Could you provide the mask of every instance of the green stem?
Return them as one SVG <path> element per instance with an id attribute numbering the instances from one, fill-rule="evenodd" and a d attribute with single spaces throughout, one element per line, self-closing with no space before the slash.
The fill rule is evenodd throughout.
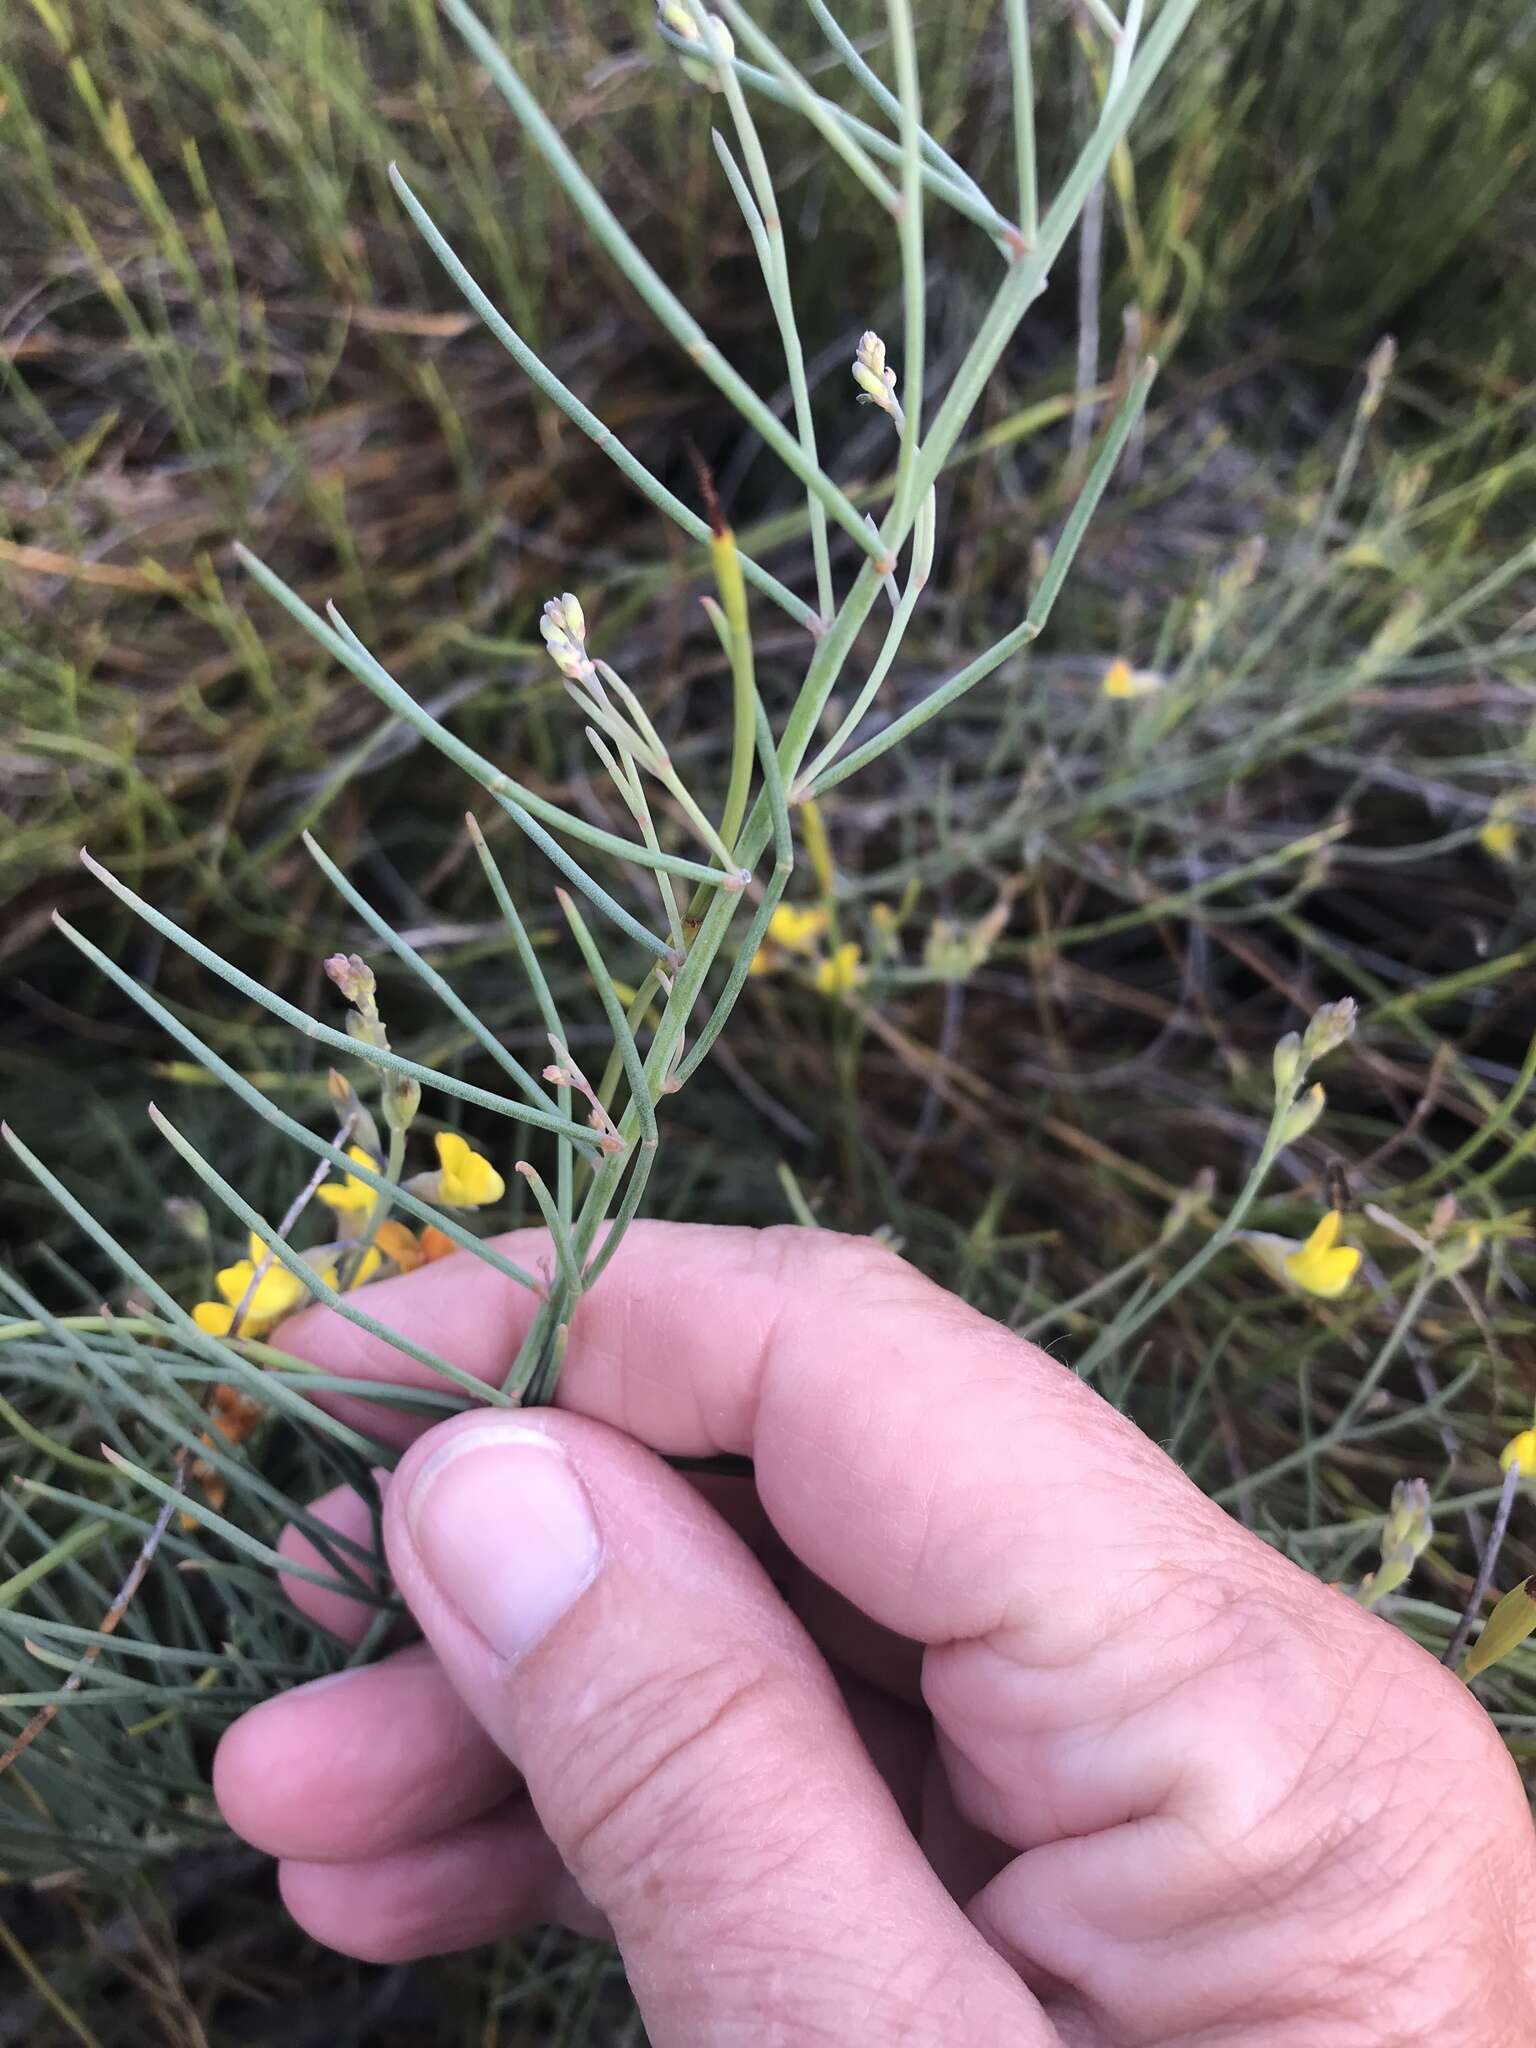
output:
<path id="1" fill-rule="evenodd" d="M 342 1148 L 322 1138 L 270 1102 L 244 1075 L 228 1063 L 114 961 L 61 918 L 55 920 L 60 933 L 239 1100 L 280 1133 L 345 1174 L 352 1174 L 381 1195 L 389 1188 L 381 1175 L 351 1159 Z M 401 1188 L 393 1190 L 393 1199 L 418 1221 L 440 1228 L 460 1249 L 467 1250 L 508 1279 L 531 1290 L 539 1287 L 535 1277 L 428 1203 Z M 578 1125 L 586 1141 L 592 1133 Z M 177 1312 L 178 1327 L 186 1320 Z"/>
<path id="2" fill-rule="evenodd" d="M 730 775 L 720 834 L 728 847 L 735 849 L 745 816 L 750 790 L 758 699 L 750 621 L 739 553 L 729 529 L 712 543 L 712 555 L 727 635 L 727 648 L 733 688 L 733 719 Z"/>
<path id="3" fill-rule="evenodd" d="M 583 1126 L 442 1073 L 319 1022 L 226 961 L 138 895 L 82 850 L 81 861 L 90 871 L 152 927 L 225 982 L 310 1039 L 356 1057 L 379 1070 L 397 1073 L 493 1112 L 587 1144 L 591 1135 Z M 60 918 L 58 927 L 68 935 L 69 929 Z"/>
<path id="4" fill-rule="evenodd" d="M 716 133 L 713 140 L 751 232 L 781 339 L 799 440 L 809 462 L 820 466 L 814 419 L 789 277 L 788 258 L 777 199 L 766 157 L 739 80 L 731 63 L 719 61 L 718 36 L 710 26 L 701 0 L 692 0 L 694 13 L 717 60 L 717 70 L 742 148 L 756 201 L 755 207 L 723 139 Z M 818 498 L 807 491 L 807 504 L 819 612 L 823 623 L 831 618 L 834 602 L 826 513 Z"/>
<path id="5" fill-rule="evenodd" d="M 573 1312 L 582 1292 L 582 1280 L 574 1249 L 571 1231 L 562 1219 L 542 1177 L 529 1162 L 519 1161 L 515 1170 L 529 1186 L 550 1236 L 555 1252 L 567 1317 Z"/>
<path id="6" fill-rule="evenodd" d="M 646 848 L 597 827 L 528 790 L 474 750 L 423 709 L 371 653 L 333 607 L 329 624 L 251 551 L 236 542 L 234 552 L 258 584 L 388 708 L 476 781 L 527 831 L 527 822 L 542 819 L 597 851 L 644 866 L 656 865 L 694 882 L 723 879 L 712 870 L 680 856 L 654 855 Z M 529 833 L 546 852 L 551 843 L 543 832 Z"/>
<path id="7" fill-rule="evenodd" d="M 1020 209 L 1020 231 L 1027 247 L 1034 243 L 1038 230 L 1038 203 L 1034 105 L 1035 96 L 1028 0 L 1005 0 L 1012 81 L 1012 104 L 1015 138 L 1016 170 Z"/>
<path id="8" fill-rule="evenodd" d="M 731 366 L 626 233 L 496 41 L 465 0 L 442 0 L 443 6 L 602 247 L 635 288 L 657 320 L 752 428 L 820 501 L 866 555 L 879 557 L 882 545 L 836 485 L 819 468 L 808 463 L 798 443 L 759 396 Z M 720 0 L 729 11 L 735 0 Z"/>
<path id="9" fill-rule="evenodd" d="M 567 1035 L 544 969 L 478 821 L 471 812 L 465 814 L 466 829 L 513 942 L 521 969 L 533 993 L 548 1035 L 563 1043 Z M 568 1223 L 572 1213 L 575 1148 L 563 1137 L 559 1140 L 557 1166 L 557 1200 L 561 1217 Z M 562 1115 L 571 1118 L 572 1090 L 563 1083 L 556 1088 L 556 1102 Z"/>
<path id="10" fill-rule="evenodd" d="M 902 180 L 898 219 L 902 282 L 904 342 L 902 384 L 905 424 L 902 432 L 895 490 L 887 524 L 903 533 L 912 519 L 917 501 L 915 474 L 922 429 L 925 375 L 925 288 L 921 139 L 922 131 L 915 37 L 909 0 L 887 0 L 899 99 L 902 152 Z M 931 481 L 924 500 L 931 494 Z"/>
<path id="11" fill-rule="evenodd" d="M 696 542 L 706 545 L 711 536 L 707 522 L 668 489 L 626 449 L 604 422 L 569 391 L 517 334 L 454 252 L 395 165 L 390 164 L 389 175 L 396 192 L 441 265 L 492 334 L 498 339 L 531 382 L 604 453 L 639 492 Z M 816 613 L 753 559 L 744 560 L 744 575 L 778 606 L 814 633 L 821 629 Z"/>
<path id="12" fill-rule="evenodd" d="M 505 1072 L 512 1078 L 534 1104 L 557 1116 L 561 1113 L 555 1101 L 446 982 L 359 892 L 307 831 L 302 834 L 303 844 L 337 892 L 450 1012 Z"/>
<path id="13" fill-rule="evenodd" d="M 898 122 L 901 117 L 901 103 L 865 60 L 822 0 L 807 0 L 810 11 L 827 39 L 845 66 L 887 115 Z M 921 136 L 922 153 L 927 162 L 975 198 L 986 204 L 985 195 L 975 179 L 925 130 Z M 899 161 L 899 152 L 891 160 Z"/>
<path id="14" fill-rule="evenodd" d="M 896 190 L 882 174 L 845 122 L 839 121 L 827 111 L 826 103 L 815 93 L 770 38 L 736 0 L 716 0 L 720 11 L 736 34 L 785 89 L 791 104 L 804 116 L 882 208 L 894 217 L 899 213 L 901 201 Z"/>
<path id="15" fill-rule="evenodd" d="M 814 778 L 810 793 L 819 797 L 906 739 L 1034 640 L 1042 631 L 1131 432 L 1144 409 L 1158 367 L 1151 358 L 1142 367 L 1110 429 L 1068 519 L 1025 620 L 923 700 L 842 761 Z"/>
<path id="16" fill-rule="evenodd" d="M 1043 220 L 1035 246 L 1018 258 L 1003 282 L 955 376 L 925 440 L 916 467 L 916 495 L 934 485 L 982 391 L 1027 308 L 1039 294 L 1087 200 L 1183 32 L 1200 0 L 1167 0 L 1118 93 L 1104 108 L 1096 127 Z M 881 529 L 889 545 L 898 545 L 901 537 L 888 527 Z"/>
<path id="17" fill-rule="evenodd" d="M 1077 1365 L 1078 1376 L 1089 1380 L 1107 1357 L 1120 1348 L 1180 1293 L 1232 1242 L 1260 1192 L 1276 1157 L 1282 1148 L 1281 1132 L 1284 1119 L 1294 1100 L 1294 1090 L 1278 1102 L 1256 1161 L 1232 1208 L 1202 1246 L 1175 1274 L 1130 1312 L 1121 1316 L 1102 1332 Z"/>
<path id="18" fill-rule="evenodd" d="M 1018 232 L 1014 225 L 983 196 L 968 177 L 963 183 L 930 161 L 924 168 L 924 183 L 931 194 L 987 232 L 1004 256 L 1010 257 L 1018 250 Z M 893 165 L 901 164 L 900 144 L 829 99 L 813 93 L 821 119 L 843 128 L 870 156 Z M 778 105 L 805 113 L 803 96 L 784 85 L 772 72 L 736 57 L 731 65 L 736 76 L 756 93 Z M 681 57 L 698 59 L 697 45 L 659 24 L 659 34 Z"/>

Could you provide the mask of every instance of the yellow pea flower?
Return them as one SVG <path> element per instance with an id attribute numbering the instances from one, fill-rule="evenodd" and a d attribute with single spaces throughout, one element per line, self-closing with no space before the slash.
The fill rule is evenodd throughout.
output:
<path id="1" fill-rule="evenodd" d="M 785 955 L 807 956 L 828 928 L 829 914 L 825 908 L 812 906 L 803 908 L 782 903 L 771 916 L 765 941 L 754 955 L 749 967 L 749 974 L 760 975 L 777 971 L 786 965 Z"/>
<path id="2" fill-rule="evenodd" d="M 829 913 L 823 908 L 813 906 L 804 908 L 782 904 L 774 911 L 768 926 L 768 942 L 789 951 L 803 954 L 809 952 L 815 943 L 827 930 Z"/>
<path id="3" fill-rule="evenodd" d="M 1496 860 L 1507 865 L 1514 863 L 1517 855 L 1518 837 L 1515 825 L 1507 819 L 1491 819 L 1482 826 L 1479 835 L 1479 842 L 1485 851 Z"/>
<path id="4" fill-rule="evenodd" d="M 849 994 L 857 987 L 862 975 L 860 947 L 853 941 L 846 941 L 837 947 L 831 955 L 817 963 L 814 976 L 814 985 L 818 992 L 829 997 L 839 997 Z"/>
<path id="5" fill-rule="evenodd" d="M 370 1215 L 378 1199 L 376 1190 L 355 1175 L 348 1174 L 343 1181 L 322 1184 L 315 1191 L 316 1198 L 338 1213 L 365 1217 Z M 376 1171 L 376 1161 L 361 1147 L 355 1145 L 347 1147 L 347 1156 L 355 1163 Z"/>
<path id="6" fill-rule="evenodd" d="M 369 1246 L 359 1263 L 356 1271 L 347 1282 L 347 1291 L 352 1291 L 366 1284 L 377 1275 L 384 1262 L 384 1256 L 376 1246 Z"/>
<path id="7" fill-rule="evenodd" d="M 1325 1300 L 1337 1299 L 1347 1290 L 1360 1266 L 1362 1255 L 1357 1248 L 1337 1244 L 1343 1220 L 1339 1210 L 1331 1208 L 1319 1222 L 1306 1241 L 1283 1260 L 1284 1270 L 1291 1281 L 1304 1292 Z"/>
<path id="8" fill-rule="evenodd" d="M 257 1337 L 263 1335 L 310 1297 L 302 1281 L 274 1259 L 262 1274 L 247 1303 L 239 1334 Z M 253 1232 L 249 1241 L 250 1256 L 216 1273 L 215 1282 L 221 1301 L 197 1303 L 191 1313 L 199 1328 L 216 1337 L 230 1334 L 235 1312 L 245 1298 L 261 1262 L 266 1256 L 266 1248 Z M 333 1286 L 335 1281 L 334 1264 L 316 1266 L 318 1276 Z"/>
<path id="9" fill-rule="evenodd" d="M 1128 661 L 1121 657 L 1110 663 L 1102 679 L 1101 692 L 1107 698 L 1118 700 L 1136 699 L 1154 694 L 1163 687 L 1164 678 L 1154 670 L 1134 670 Z"/>
<path id="10" fill-rule="evenodd" d="M 1523 1476 L 1536 1478 L 1536 1426 L 1520 1432 L 1506 1444 L 1500 1456 L 1500 1468 L 1506 1472 L 1516 1466 Z"/>
<path id="11" fill-rule="evenodd" d="M 437 1133 L 435 1141 L 441 1171 L 437 1199 L 446 1207 L 475 1208 L 499 1201 L 506 1191 L 503 1178 L 487 1159 L 473 1150 L 463 1137 L 453 1132 Z"/>

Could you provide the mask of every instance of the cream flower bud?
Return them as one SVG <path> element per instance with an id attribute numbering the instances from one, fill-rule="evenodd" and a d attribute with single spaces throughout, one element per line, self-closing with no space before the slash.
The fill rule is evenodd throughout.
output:
<path id="1" fill-rule="evenodd" d="M 661 0 L 657 10 L 657 24 L 681 39 L 696 44 L 704 42 L 698 23 L 689 7 L 680 0 Z M 724 21 L 716 14 L 708 17 L 712 44 L 726 62 L 735 55 L 734 39 Z M 715 87 L 718 83 L 718 67 L 699 58 L 681 57 L 684 73 L 695 82 Z"/>
<path id="2" fill-rule="evenodd" d="M 851 367 L 854 380 L 860 389 L 861 401 L 874 404 L 894 417 L 900 417 L 900 409 L 895 397 L 896 380 L 894 371 L 887 366 L 885 344 L 877 334 L 868 329 L 861 337 L 855 359 Z"/>
<path id="3" fill-rule="evenodd" d="M 1344 1044 L 1353 1035 L 1357 1018 L 1357 1004 L 1353 998 L 1345 997 L 1319 1008 L 1309 1023 L 1302 1043 L 1304 1055 L 1308 1061 L 1320 1059 Z"/>
<path id="4" fill-rule="evenodd" d="M 1277 1096 L 1283 1095 L 1295 1087 L 1303 1071 L 1302 1041 L 1297 1033 L 1289 1032 L 1279 1041 L 1274 1050 L 1273 1061 L 1274 1083 Z"/>
<path id="5" fill-rule="evenodd" d="M 1286 1112 L 1280 1125 L 1279 1138 L 1282 1144 L 1294 1143 L 1307 1133 L 1317 1121 L 1325 1107 L 1325 1092 L 1321 1084 L 1315 1084 L 1296 1100 Z"/>
<path id="6" fill-rule="evenodd" d="M 586 624 L 581 606 L 573 594 L 565 593 L 560 597 L 547 600 L 540 618 L 539 629 L 551 657 L 562 674 L 571 680 L 580 680 L 591 672 L 592 665 L 585 648 Z"/>

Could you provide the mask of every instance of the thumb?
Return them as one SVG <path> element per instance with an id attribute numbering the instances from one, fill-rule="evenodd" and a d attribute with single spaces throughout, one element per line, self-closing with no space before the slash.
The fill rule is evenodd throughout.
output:
<path id="1" fill-rule="evenodd" d="M 529 1416 L 462 1416 L 429 1433 L 408 1453 L 388 1491 L 386 1539 L 393 1574 L 458 1693 L 522 1773 L 541 1822 L 581 1889 L 611 1922 L 652 2040 L 661 2048 L 687 2043 L 801 2043 L 834 2038 L 1023 2047 L 1056 2039 L 1031 1997 L 940 1887 L 853 1730 L 830 1673 L 746 1548 L 680 1477 L 632 1441 L 592 1420 L 544 1411 Z"/>

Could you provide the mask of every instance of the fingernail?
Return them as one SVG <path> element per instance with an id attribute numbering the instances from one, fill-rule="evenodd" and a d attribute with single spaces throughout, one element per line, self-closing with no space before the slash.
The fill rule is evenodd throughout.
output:
<path id="1" fill-rule="evenodd" d="M 530 1651 L 569 1608 L 595 1577 L 601 1555 L 601 1539 L 588 1497 L 559 1444 L 521 1425 L 505 1424 L 462 1433 L 447 1442 L 427 1460 L 414 1481 L 407 1504 L 407 1521 L 419 1558 L 440 1591 L 501 1657 L 511 1661 Z"/>

